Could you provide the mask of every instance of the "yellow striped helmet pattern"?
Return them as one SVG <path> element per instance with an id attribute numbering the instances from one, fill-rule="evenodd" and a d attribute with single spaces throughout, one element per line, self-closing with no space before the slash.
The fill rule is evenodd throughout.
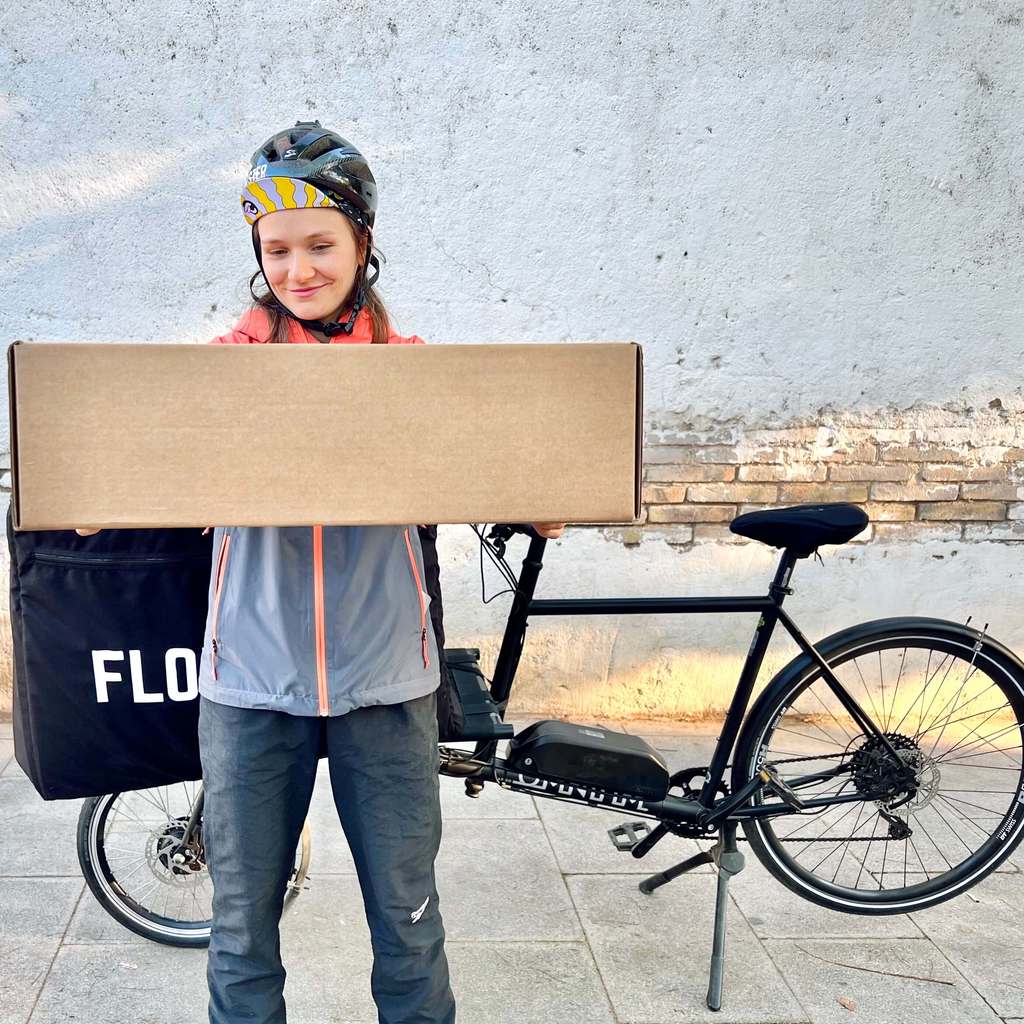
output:
<path id="1" fill-rule="evenodd" d="M 247 182 L 240 197 L 244 218 L 251 225 L 266 214 L 280 210 L 316 207 L 335 207 L 340 209 L 339 204 L 313 185 L 299 179 L 280 176 L 270 176 Z"/>

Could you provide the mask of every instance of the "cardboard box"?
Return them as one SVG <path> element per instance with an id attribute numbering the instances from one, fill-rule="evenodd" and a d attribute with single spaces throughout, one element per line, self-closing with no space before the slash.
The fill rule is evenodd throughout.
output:
<path id="1" fill-rule="evenodd" d="M 642 350 L 636 343 L 590 343 L 398 346 L 354 345 L 215 345 L 17 342 L 8 347 L 9 412 L 13 477 L 12 512 L 15 529 L 240 525 L 388 524 L 547 521 L 568 522 L 633 522 L 640 514 L 642 431 Z"/>

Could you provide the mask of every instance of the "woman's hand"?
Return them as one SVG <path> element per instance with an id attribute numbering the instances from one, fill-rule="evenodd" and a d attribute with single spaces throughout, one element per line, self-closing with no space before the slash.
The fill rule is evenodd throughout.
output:
<path id="1" fill-rule="evenodd" d="M 565 523 L 532 523 L 531 525 L 536 532 L 547 539 L 555 539 L 561 536 L 566 525 Z"/>
<path id="2" fill-rule="evenodd" d="M 76 528 L 75 531 L 78 535 L 82 536 L 86 536 L 93 535 L 101 531 L 101 528 Z"/>

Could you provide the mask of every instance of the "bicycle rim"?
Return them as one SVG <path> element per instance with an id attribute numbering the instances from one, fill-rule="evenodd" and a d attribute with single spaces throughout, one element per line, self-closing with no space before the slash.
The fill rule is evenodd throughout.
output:
<path id="1" fill-rule="evenodd" d="M 187 823 L 200 783 L 189 783 L 114 794 L 99 799 L 90 820 L 86 840 L 95 880 L 105 900 L 116 908 L 125 925 L 156 941 L 188 940 L 196 943 L 209 938 L 212 909 L 212 888 L 207 867 L 201 858 L 190 866 L 173 865 L 169 853 Z"/>
<path id="2" fill-rule="evenodd" d="M 914 768 L 917 790 L 912 796 L 905 789 L 879 801 L 867 797 L 884 789 L 893 761 L 878 742 L 862 735 L 815 667 L 791 685 L 776 703 L 763 712 L 752 743 L 744 748 L 748 778 L 765 764 L 774 765 L 784 782 L 831 768 L 840 769 L 834 778 L 798 786 L 801 799 L 863 794 L 863 799 L 810 812 L 745 822 L 745 831 L 757 855 L 782 882 L 800 894 L 839 910 L 863 913 L 894 913 L 921 909 L 962 892 L 1000 865 L 1024 835 L 1024 695 L 1021 679 L 983 645 L 949 635 L 905 630 L 857 641 L 826 659 L 835 675 L 890 740 L 904 764 Z M 759 795 L 754 804 L 772 803 L 771 795 Z"/>

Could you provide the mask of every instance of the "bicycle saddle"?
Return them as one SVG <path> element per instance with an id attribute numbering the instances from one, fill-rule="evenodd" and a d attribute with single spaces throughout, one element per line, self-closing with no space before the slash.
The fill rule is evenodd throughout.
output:
<path id="1" fill-rule="evenodd" d="M 730 523 L 731 532 L 763 542 L 777 548 L 790 549 L 800 557 L 810 556 L 820 545 L 845 543 L 862 531 L 869 522 L 868 516 L 860 507 L 847 503 L 826 503 L 756 511 L 741 515 Z"/>

